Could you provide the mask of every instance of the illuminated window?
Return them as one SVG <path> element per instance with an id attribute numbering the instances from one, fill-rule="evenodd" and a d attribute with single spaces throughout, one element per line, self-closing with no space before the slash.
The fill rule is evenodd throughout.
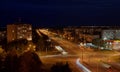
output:
<path id="1" fill-rule="evenodd" d="M 30 34 L 27 38 L 28 41 L 31 41 L 32 40 L 32 36 Z"/>
<path id="2" fill-rule="evenodd" d="M 22 32 L 27 32 L 27 30 L 22 30 Z"/>
<path id="3" fill-rule="evenodd" d="M 24 38 L 21 36 L 19 36 L 19 38 Z"/>
<path id="4" fill-rule="evenodd" d="M 4 34 L 1 35 L 4 36 Z"/>
<path id="5" fill-rule="evenodd" d="M 11 39 L 14 40 L 14 39 L 15 38 Z"/>
<path id="6" fill-rule="evenodd" d="M 17 34 L 20 34 L 18 31 Z"/>
<path id="7" fill-rule="evenodd" d="M 14 32 L 14 30 L 11 31 Z"/>
<path id="8" fill-rule="evenodd" d="M 26 35 L 23 34 L 22 36 L 24 37 Z"/>
<path id="9" fill-rule="evenodd" d="M 20 30 L 20 27 L 18 27 L 18 30 Z"/>
<path id="10" fill-rule="evenodd" d="M 29 30 L 32 30 L 31 26 L 30 28 L 29 26 Z"/>

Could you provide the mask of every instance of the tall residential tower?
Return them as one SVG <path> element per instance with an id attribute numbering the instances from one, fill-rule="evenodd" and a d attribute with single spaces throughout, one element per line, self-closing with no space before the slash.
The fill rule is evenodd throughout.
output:
<path id="1" fill-rule="evenodd" d="M 10 42 L 14 40 L 21 39 L 27 39 L 29 41 L 33 40 L 32 39 L 32 28 L 31 24 L 8 24 L 7 27 L 7 42 Z"/>

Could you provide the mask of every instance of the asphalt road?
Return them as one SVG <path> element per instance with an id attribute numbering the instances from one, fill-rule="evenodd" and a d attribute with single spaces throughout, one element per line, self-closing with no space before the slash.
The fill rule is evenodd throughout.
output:
<path id="1" fill-rule="evenodd" d="M 70 56 L 63 56 L 65 57 L 57 56 L 53 56 L 44 58 L 43 56 L 42 60 L 43 58 L 43 61 L 47 62 L 51 61 L 49 62 L 54 63 L 58 61 L 68 61 L 70 64 L 73 70 L 73 72 L 82 72 L 80 71 L 84 72 L 88 72 L 87 71 L 83 71 L 83 68 L 79 67 L 76 63 L 76 61 L 79 57 L 80 59 L 80 63 L 88 69 L 93 72 L 108 72 L 109 69 L 107 67 L 103 66 L 103 62 L 105 62 L 109 61 L 109 57 L 113 55 L 113 53 L 106 53 L 96 52 L 90 49 L 87 49 L 83 47 L 80 47 L 76 44 L 66 40 L 59 37 L 53 36 L 56 34 L 51 32 L 50 32 L 44 29 L 45 30 L 39 29 L 37 31 L 40 36 L 39 32 L 41 32 L 46 35 L 51 39 L 55 41 L 55 42 L 59 44 L 59 46 L 61 46 L 67 53 L 68 51 L 68 55 Z M 110 64 L 112 68 L 110 71 L 113 72 L 119 72 L 120 66 L 113 65 L 112 62 Z"/>

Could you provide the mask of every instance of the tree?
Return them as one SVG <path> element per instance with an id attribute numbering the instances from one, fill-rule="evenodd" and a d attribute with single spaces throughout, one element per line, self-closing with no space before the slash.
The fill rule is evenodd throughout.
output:
<path id="1" fill-rule="evenodd" d="M 106 42 L 99 38 L 95 38 L 97 39 L 93 39 L 92 44 L 96 45 L 98 47 L 105 47 Z"/>
<path id="2" fill-rule="evenodd" d="M 57 63 L 51 67 L 51 72 L 72 72 L 72 71 L 69 66 L 68 62 L 65 63 L 67 64 Z"/>
<path id="3" fill-rule="evenodd" d="M 42 62 L 40 60 L 37 54 L 33 52 L 29 51 L 27 52 L 24 53 L 24 54 L 19 57 L 19 64 L 18 71 L 16 72 L 42 72 L 41 69 Z"/>
<path id="4" fill-rule="evenodd" d="M 10 51 L 14 49 L 15 49 L 20 53 L 21 53 L 28 47 L 26 47 L 28 43 L 29 42 L 25 39 L 17 39 L 19 40 L 15 40 L 11 42 L 7 43 L 7 46 L 6 51 Z"/>
<path id="5" fill-rule="evenodd" d="M 4 62 L 6 55 L 6 51 L 5 53 L 4 49 L 0 48 L 0 72 L 5 72 L 6 70 L 4 66 Z"/>
<path id="6" fill-rule="evenodd" d="M 6 72 L 17 72 L 18 64 L 18 60 L 17 51 L 14 49 L 10 51 L 7 55 L 5 61 L 5 68 Z"/>
<path id="7" fill-rule="evenodd" d="M 42 37 L 40 37 L 36 40 L 38 41 L 34 44 L 36 44 L 36 51 L 40 51 L 41 50 L 42 51 L 45 47 L 44 41 Z"/>

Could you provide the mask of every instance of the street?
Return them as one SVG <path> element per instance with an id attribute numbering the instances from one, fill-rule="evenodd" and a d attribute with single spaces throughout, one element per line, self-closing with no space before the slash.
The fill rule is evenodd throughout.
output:
<path id="1" fill-rule="evenodd" d="M 107 52 L 109 53 L 105 52 L 103 53 L 98 51 L 94 51 L 94 50 L 83 47 L 81 47 L 76 44 L 71 42 L 59 37 L 56 37 L 54 36 L 55 34 L 44 29 L 42 30 L 43 29 L 39 29 L 38 28 L 37 33 L 41 32 L 46 35 L 51 39 L 53 40 L 61 46 L 68 54 L 65 56 L 56 56 L 58 55 L 54 56 L 56 55 L 49 57 L 39 57 L 43 60 L 42 61 L 46 63 L 46 62 L 49 63 L 54 64 L 54 63 L 59 61 L 61 62 L 68 61 L 70 63 L 71 67 L 73 70 L 73 72 L 79 72 L 77 71 L 82 72 L 80 71 L 85 72 L 107 72 L 109 68 L 106 67 L 101 64 L 105 63 L 110 64 L 111 68 L 112 67 L 111 71 L 114 72 L 119 72 L 120 70 L 120 65 L 118 69 L 118 65 L 116 68 L 116 64 L 111 63 L 113 62 L 117 63 L 116 62 L 111 60 L 111 62 L 108 62 L 113 55 L 120 55 L 118 52 Z M 79 63 L 83 66 L 86 68 L 80 67 L 76 64 L 76 60 L 78 59 L 80 58 Z M 91 71 L 88 71 L 89 70 Z"/>

